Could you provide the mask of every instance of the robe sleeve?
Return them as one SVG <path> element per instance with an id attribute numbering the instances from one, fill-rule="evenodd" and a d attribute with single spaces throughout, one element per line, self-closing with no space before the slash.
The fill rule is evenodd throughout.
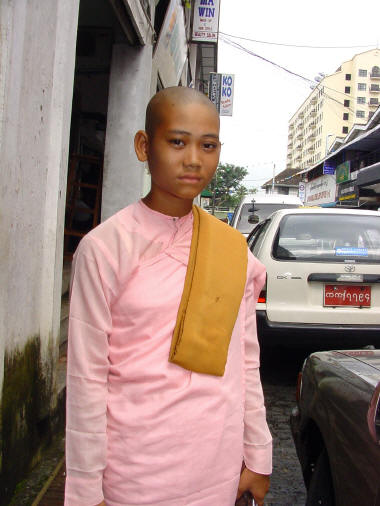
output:
<path id="1" fill-rule="evenodd" d="M 113 279 L 112 267 L 105 255 L 93 240 L 86 238 L 82 240 L 74 257 L 70 301 L 70 313 L 69 320 L 66 419 L 66 461 L 67 471 L 65 493 L 65 506 L 89 506 L 99 504 L 103 499 L 102 485 L 104 469 L 106 465 L 106 450 L 107 446 L 106 433 L 107 384 L 108 368 L 108 337 L 112 326 L 110 306 L 113 293 L 108 283 L 108 279 Z"/>
<path id="2" fill-rule="evenodd" d="M 248 267 L 248 279 L 245 296 L 245 306 L 246 310 L 245 321 L 245 391 L 244 438 L 244 461 L 247 468 L 260 474 L 272 474 L 272 438 L 266 420 L 266 413 L 259 369 L 260 363 L 260 353 L 256 325 L 256 302 L 265 280 L 265 268 L 249 251 Z"/>

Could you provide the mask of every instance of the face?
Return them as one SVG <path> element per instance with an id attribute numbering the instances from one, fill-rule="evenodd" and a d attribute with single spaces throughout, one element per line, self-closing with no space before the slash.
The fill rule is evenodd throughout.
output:
<path id="1" fill-rule="evenodd" d="M 219 120 L 217 112 L 207 105 L 195 103 L 174 106 L 168 103 L 163 106 L 162 119 L 150 138 L 146 133 L 141 131 L 136 134 L 135 145 L 138 158 L 142 161 L 147 160 L 151 176 L 151 193 L 156 197 L 168 199 L 174 199 L 193 200 L 208 184 L 214 175 L 219 159 L 220 152 L 219 131 Z"/>

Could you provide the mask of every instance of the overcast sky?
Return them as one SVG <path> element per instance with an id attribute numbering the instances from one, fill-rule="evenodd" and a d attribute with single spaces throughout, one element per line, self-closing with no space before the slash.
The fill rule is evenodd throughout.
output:
<path id="1" fill-rule="evenodd" d="M 314 2 L 303 0 L 268 0 L 259 2 L 254 0 L 221 0 L 220 21 L 219 28 L 220 32 L 256 40 L 288 44 L 320 46 L 352 46 L 348 48 L 326 49 L 297 48 L 264 44 L 237 39 L 233 40 L 251 51 L 311 80 L 320 72 L 333 73 L 343 61 L 351 59 L 353 55 L 375 47 L 379 44 L 380 32 L 380 1 L 374 0 L 337 2 L 333 0 Z M 245 182 L 248 187 L 259 186 L 272 177 L 274 163 L 276 175 L 286 168 L 288 121 L 312 90 L 309 84 L 258 58 L 245 53 L 225 43 L 220 35 L 218 58 L 218 72 L 235 74 L 235 84 L 233 117 L 221 117 L 221 135 L 222 147 L 221 162 L 245 166 L 250 170 Z M 351 47 L 356 45 L 369 47 Z"/>

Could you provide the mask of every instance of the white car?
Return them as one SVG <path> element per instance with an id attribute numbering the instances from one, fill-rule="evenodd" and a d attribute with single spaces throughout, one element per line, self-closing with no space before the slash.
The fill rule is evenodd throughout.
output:
<path id="1" fill-rule="evenodd" d="M 266 285 L 258 300 L 257 309 L 258 334 L 262 345 L 316 344 L 320 347 L 342 345 L 347 346 L 380 345 L 380 213 L 376 211 L 354 210 L 331 208 L 302 208 L 277 211 L 256 226 L 248 238 L 249 247 L 255 256 L 267 267 Z"/>
<path id="2" fill-rule="evenodd" d="M 243 235 L 247 237 L 257 223 L 263 220 L 275 211 L 283 209 L 297 208 L 303 206 L 303 202 L 298 196 L 292 195 L 270 194 L 258 193 L 256 194 L 251 194 L 244 197 L 236 208 L 231 221 L 231 226 L 240 231 Z"/>

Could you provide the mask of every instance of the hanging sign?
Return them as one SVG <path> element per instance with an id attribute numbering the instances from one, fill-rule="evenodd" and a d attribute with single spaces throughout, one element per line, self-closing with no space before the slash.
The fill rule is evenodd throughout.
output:
<path id="1" fill-rule="evenodd" d="M 339 184 L 346 182 L 350 180 L 350 161 L 346 161 L 337 166 L 335 174 L 336 174 L 336 183 Z"/>
<path id="2" fill-rule="evenodd" d="M 327 161 L 325 161 L 323 165 L 323 174 L 328 174 L 332 175 L 335 174 L 335 167 L 331 162 Z"/>
<path id="3" fill-rule="evenodd" d="M 216 43 L 218 36 L 219 14 L 219 0 L 194 0 L 193 30 L 192 37 L 193 42 L 209 42 Z"/>
<path id="4" fill-rule="evenodd" d="M 226 74 L 210 73 L 209 88 L 209 96 L 210 100 L 214 103 L 221 117 L 222 116 L 232 116 L 233 108 L 234 79 L 234 75 L 230 74 Z"/>

